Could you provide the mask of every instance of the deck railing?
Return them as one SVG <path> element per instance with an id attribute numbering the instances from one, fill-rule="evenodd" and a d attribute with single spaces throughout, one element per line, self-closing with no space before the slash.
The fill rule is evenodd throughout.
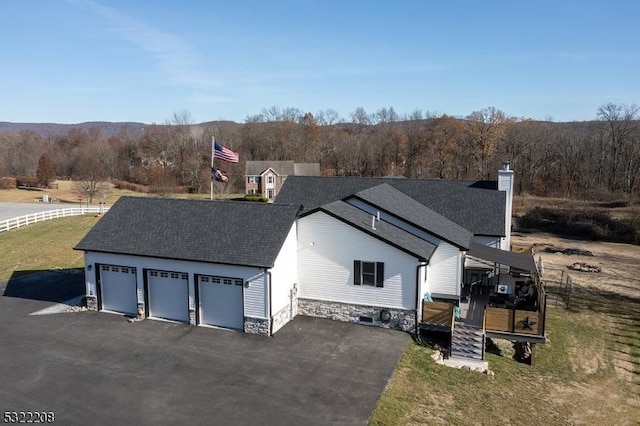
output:
<path id="1" fill-rule="evenodd" d="M 454 304 L 449 302 L 431 302 L 423 301 L 422 308 L 422 322 L 430 325 L 446 327 L 453 329 L 455 319 Z"/>
<path id="2" fill-rule="evenodd" d="M 8 231 L 32 224 L 42 221 L 71 216 L 82 215 L 92 213 L 103 213 L 109 210 L 110 207 L 102 206 L 100 207 L 82 207 L 59 209 L 41 212 L 25 215 L 10 219 L 0 221 L 0 232 Z"/>

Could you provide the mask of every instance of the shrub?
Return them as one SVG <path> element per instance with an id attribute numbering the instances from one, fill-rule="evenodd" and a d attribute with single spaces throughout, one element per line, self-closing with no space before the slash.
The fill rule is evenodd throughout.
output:
<path id="1" fill-rule="evenodd" d="M 246 194 L 244 198 L 245 201 L 254 202 L 268 202 L 269 200 L 268 198 L 263 196 L 259 194 Z"/>
<path id="2" fill-rule="evenodd" d="M 635 244 L 640 244 L 640 219 L 635 215 L 628 219 L 619 219 L 613 218 L 607 213 L 585 210 L 576 211 L 564 210 L 557 210 L 537 207 L 518 219 L 518 227 L 536 229 L 561 235 L 593 240 L 602 240 Z"/>
<path id="3" fill-rule="evenodd" d="M 17 181 L 15 178 L 11 177 L 0 177 L 0 189 L 13 189 L 17 188 Z"/>
<path id="4" fill-rule="evenodd" d="M 146 186 L 133 183 L 125 181 L 117 180 L 113 180 L 112 182 L 117 189 L 128 190 L 141 193 L 148 193 L 149 191 L 148 187 Z"/>

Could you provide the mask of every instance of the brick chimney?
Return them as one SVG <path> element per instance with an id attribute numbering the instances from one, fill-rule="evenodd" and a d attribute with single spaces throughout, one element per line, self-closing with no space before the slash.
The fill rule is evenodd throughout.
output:
<path id="1" fill-rule="evenodd" d="M 504 161 L 502 167 L 498 172 L 498 190 L 506 192 L 505 213 L 505 237 L 501 240 L 501 244 L 500 248 L 504 250 L 511 250 L 511 236 L 512 214 L 513 197 L 514 177 L 514 172 L 511 170 L 509 161 Z"/>

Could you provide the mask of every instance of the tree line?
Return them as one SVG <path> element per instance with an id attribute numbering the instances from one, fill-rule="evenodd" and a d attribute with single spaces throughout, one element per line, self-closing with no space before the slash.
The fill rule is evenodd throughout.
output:
<path id="1" fill-rule="evenodd" d="M 209 191 L 212 137 L 240 154 L 240 162 L 236 164 L 217 162 L 216 166 L 228 172 L 229 182 L 216 185 L 220 192 L 242 192 L 244 185 L 244 163 L 248 160 L 293 160 L 297 162 L 319 162 L 324 175 L 361 176 L 379 176 L 396 175 L 412 178 L 459 179 L 494 179 L 502 162 L 509 161 L 516 175 L 516 193 L 550 196 L 596 198 L 611 193 L 631 195 L 636 192 L 640 170 L 640 108 L 634 105 L 608 103 L 598 108 L 593 121 L 560 123 L 512 117 L 493 107 L 484 108 L 462 117 L 424 113 L 419 110 L 400 116 L 390 107 L 370 113 L 359 107 L 346 118 L 329 109 L 314 114 L 294 108 L 272 107 L 249 117 L 242 123 L 226 122 L 194 123 L 188 111 L 177 112 L 162 125 L 149 125 L 139 132 L 124 126 L 117 135 L 105 135 L 97 127 L 87 131 L 75 128 L 62 135 L 44 136 L 32 131 L 0 133 L 0 176 L 37 176 L 45 155 L 45 164 L 51 171 L 40 175 L 89 182 L 111 180 L 144 186 L 161 195 L 179 190 L 200 193 Z"/>

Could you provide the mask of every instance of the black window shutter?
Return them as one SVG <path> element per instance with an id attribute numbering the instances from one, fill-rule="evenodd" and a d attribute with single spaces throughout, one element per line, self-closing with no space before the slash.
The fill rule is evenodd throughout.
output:
<path id="1" fill-rule="evenodd" d="M 384 263 L 382 262 L 376 262 L 376 287 L 383 287 L 384 277 Z"/>
<path id="2" fill-rule="evenodd" d="M 361 264 L 359 260 L 354 260 L 354 285 L 361 285 Z"/>

